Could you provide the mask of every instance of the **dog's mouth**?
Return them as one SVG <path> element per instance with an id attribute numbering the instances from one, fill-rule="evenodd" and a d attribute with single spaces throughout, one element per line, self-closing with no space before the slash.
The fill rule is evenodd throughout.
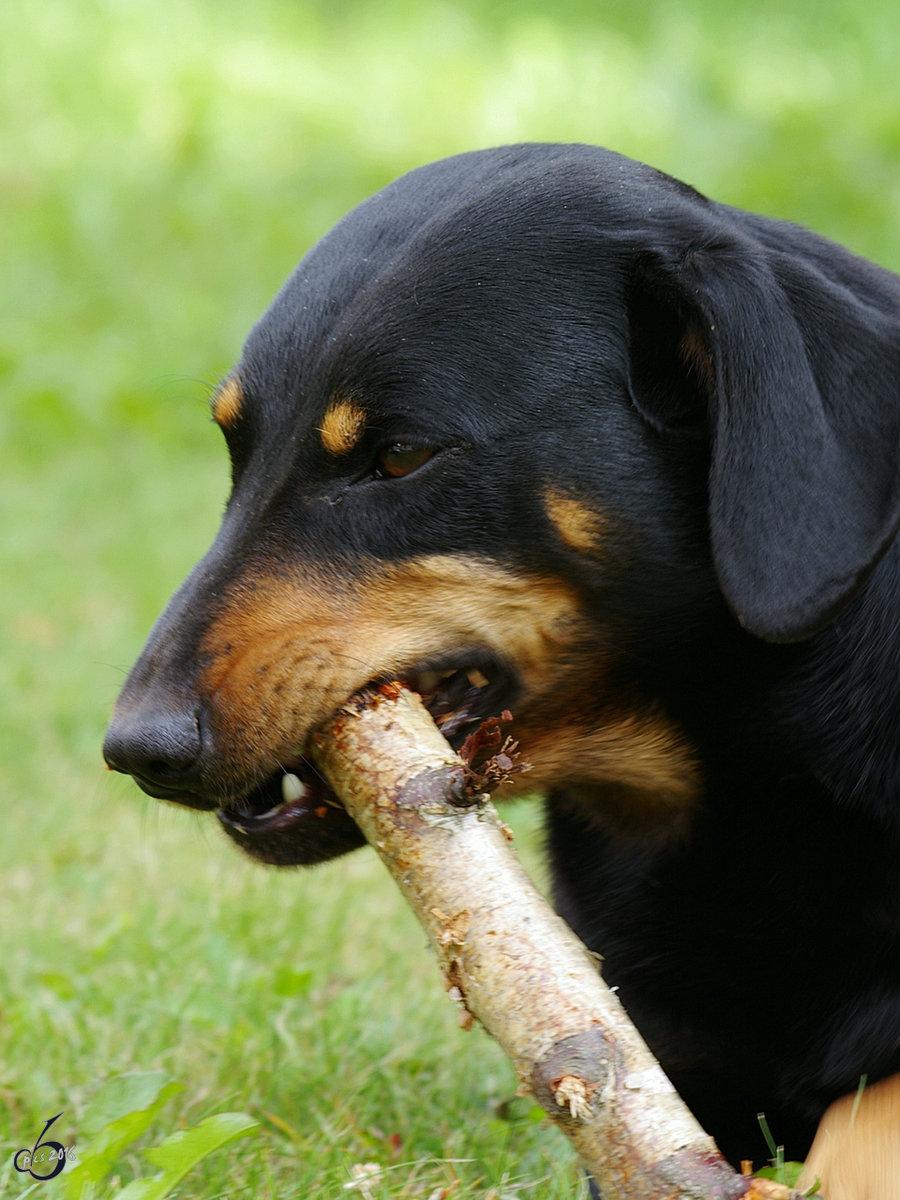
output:
<path id="1" fill-rule="evenodd" d="M 217 811 L 218 819 L 229 836 L 251 857 L 275 865 L 307 865 L 334 857 L 363 844 L 363 836 L 323 777 L 302 752 L 285 761 L 254 790 Z M 444 736 L 456 750 L 483 721 L 514 705 L 521 687 L 513 670 L 496 656 L 482 653 L 460 660 L 435 660 L 398 675 L 411 690 L 418 692 Z"/>

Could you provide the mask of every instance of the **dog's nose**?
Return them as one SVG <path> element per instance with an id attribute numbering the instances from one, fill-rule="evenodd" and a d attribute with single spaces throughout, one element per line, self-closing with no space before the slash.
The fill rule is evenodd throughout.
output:
<path id="1" fill-rule="evenodd" d="M 124 712 L 114 716 L 104 740 L 103 752 L 107 765 L 113 770 L 131 775 L 144 791 L 157 798 L 173 800 L 196 807 L 210 807 L 199 795 L 202 742 L 199 723 L 194 712 L 162 708 L 156 711 Z"/>

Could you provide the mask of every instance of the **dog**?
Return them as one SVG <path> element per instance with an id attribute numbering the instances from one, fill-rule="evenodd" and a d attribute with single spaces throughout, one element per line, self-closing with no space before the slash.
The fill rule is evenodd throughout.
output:
<path id="1" fill-rule="evenodd" d="M 164 611 L 123 688 L 104 745 L 106 761 L 152 796 L 216 814 L 226 833 L 251 857 L 278 866 L 318 863 L 362 845 L 361 833 L 303 758 L 309 734 L 364 685 L 401 677 L 418 691 L 452 744 L 506 708 L 530 771 L 517 786 L 546 796 L 546 840 L 557 908 L 591 949 L 675 1086 L 730 1161 L 766 1158 L 759 1112 L 790 1158 L 804 1158 L 822 1122 L 807 1170 L 820 1174 L 829 1200 L 887 1197 L 900 1181 L 900 278 L 807 230 L 713 202 L 679 181 L 599 147 L 523 144 L 461 155 L 412 171 L 351 211 L 301 262 L 249 336 L 239 363 L 215 391 L 211 410 L 229 448 L 234 484 L 217 539 Z"/>

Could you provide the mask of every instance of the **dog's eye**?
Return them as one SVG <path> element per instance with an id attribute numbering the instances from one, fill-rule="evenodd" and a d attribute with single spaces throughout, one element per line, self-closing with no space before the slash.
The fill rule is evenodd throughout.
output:
<path id="1" fill-rule="evenodd" d="M 382 450 L 377 459 L 376 475 L 381 478 L 401 478 L 411 474 L 425 464 L 433 455 L 434 451 L 426 447 L 402 443 L 395 443 Z"/>

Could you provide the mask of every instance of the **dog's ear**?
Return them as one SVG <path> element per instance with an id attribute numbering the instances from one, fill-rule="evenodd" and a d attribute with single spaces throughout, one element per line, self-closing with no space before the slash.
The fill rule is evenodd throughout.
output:
<path id="1" fill-rule="evenodd" d="M 634 404 L 666 436 L 706 429 L 710 440 L 709 513 L 712 554 L 723 593 L 740 622 L 755 635 L 773 641 L 800 641 L 830 621 L 866 579 L 896 533 L 900 518 L 900 281 L 840 249 L 785 226 L 793 245 L 778 253 L 763 249 L 755 239 L 728 232 L 650 248 L 636 257 L 628 294 L 631 382 Z M 799 247 L 807 236 L 816 250 L 805 257 Z"/>

